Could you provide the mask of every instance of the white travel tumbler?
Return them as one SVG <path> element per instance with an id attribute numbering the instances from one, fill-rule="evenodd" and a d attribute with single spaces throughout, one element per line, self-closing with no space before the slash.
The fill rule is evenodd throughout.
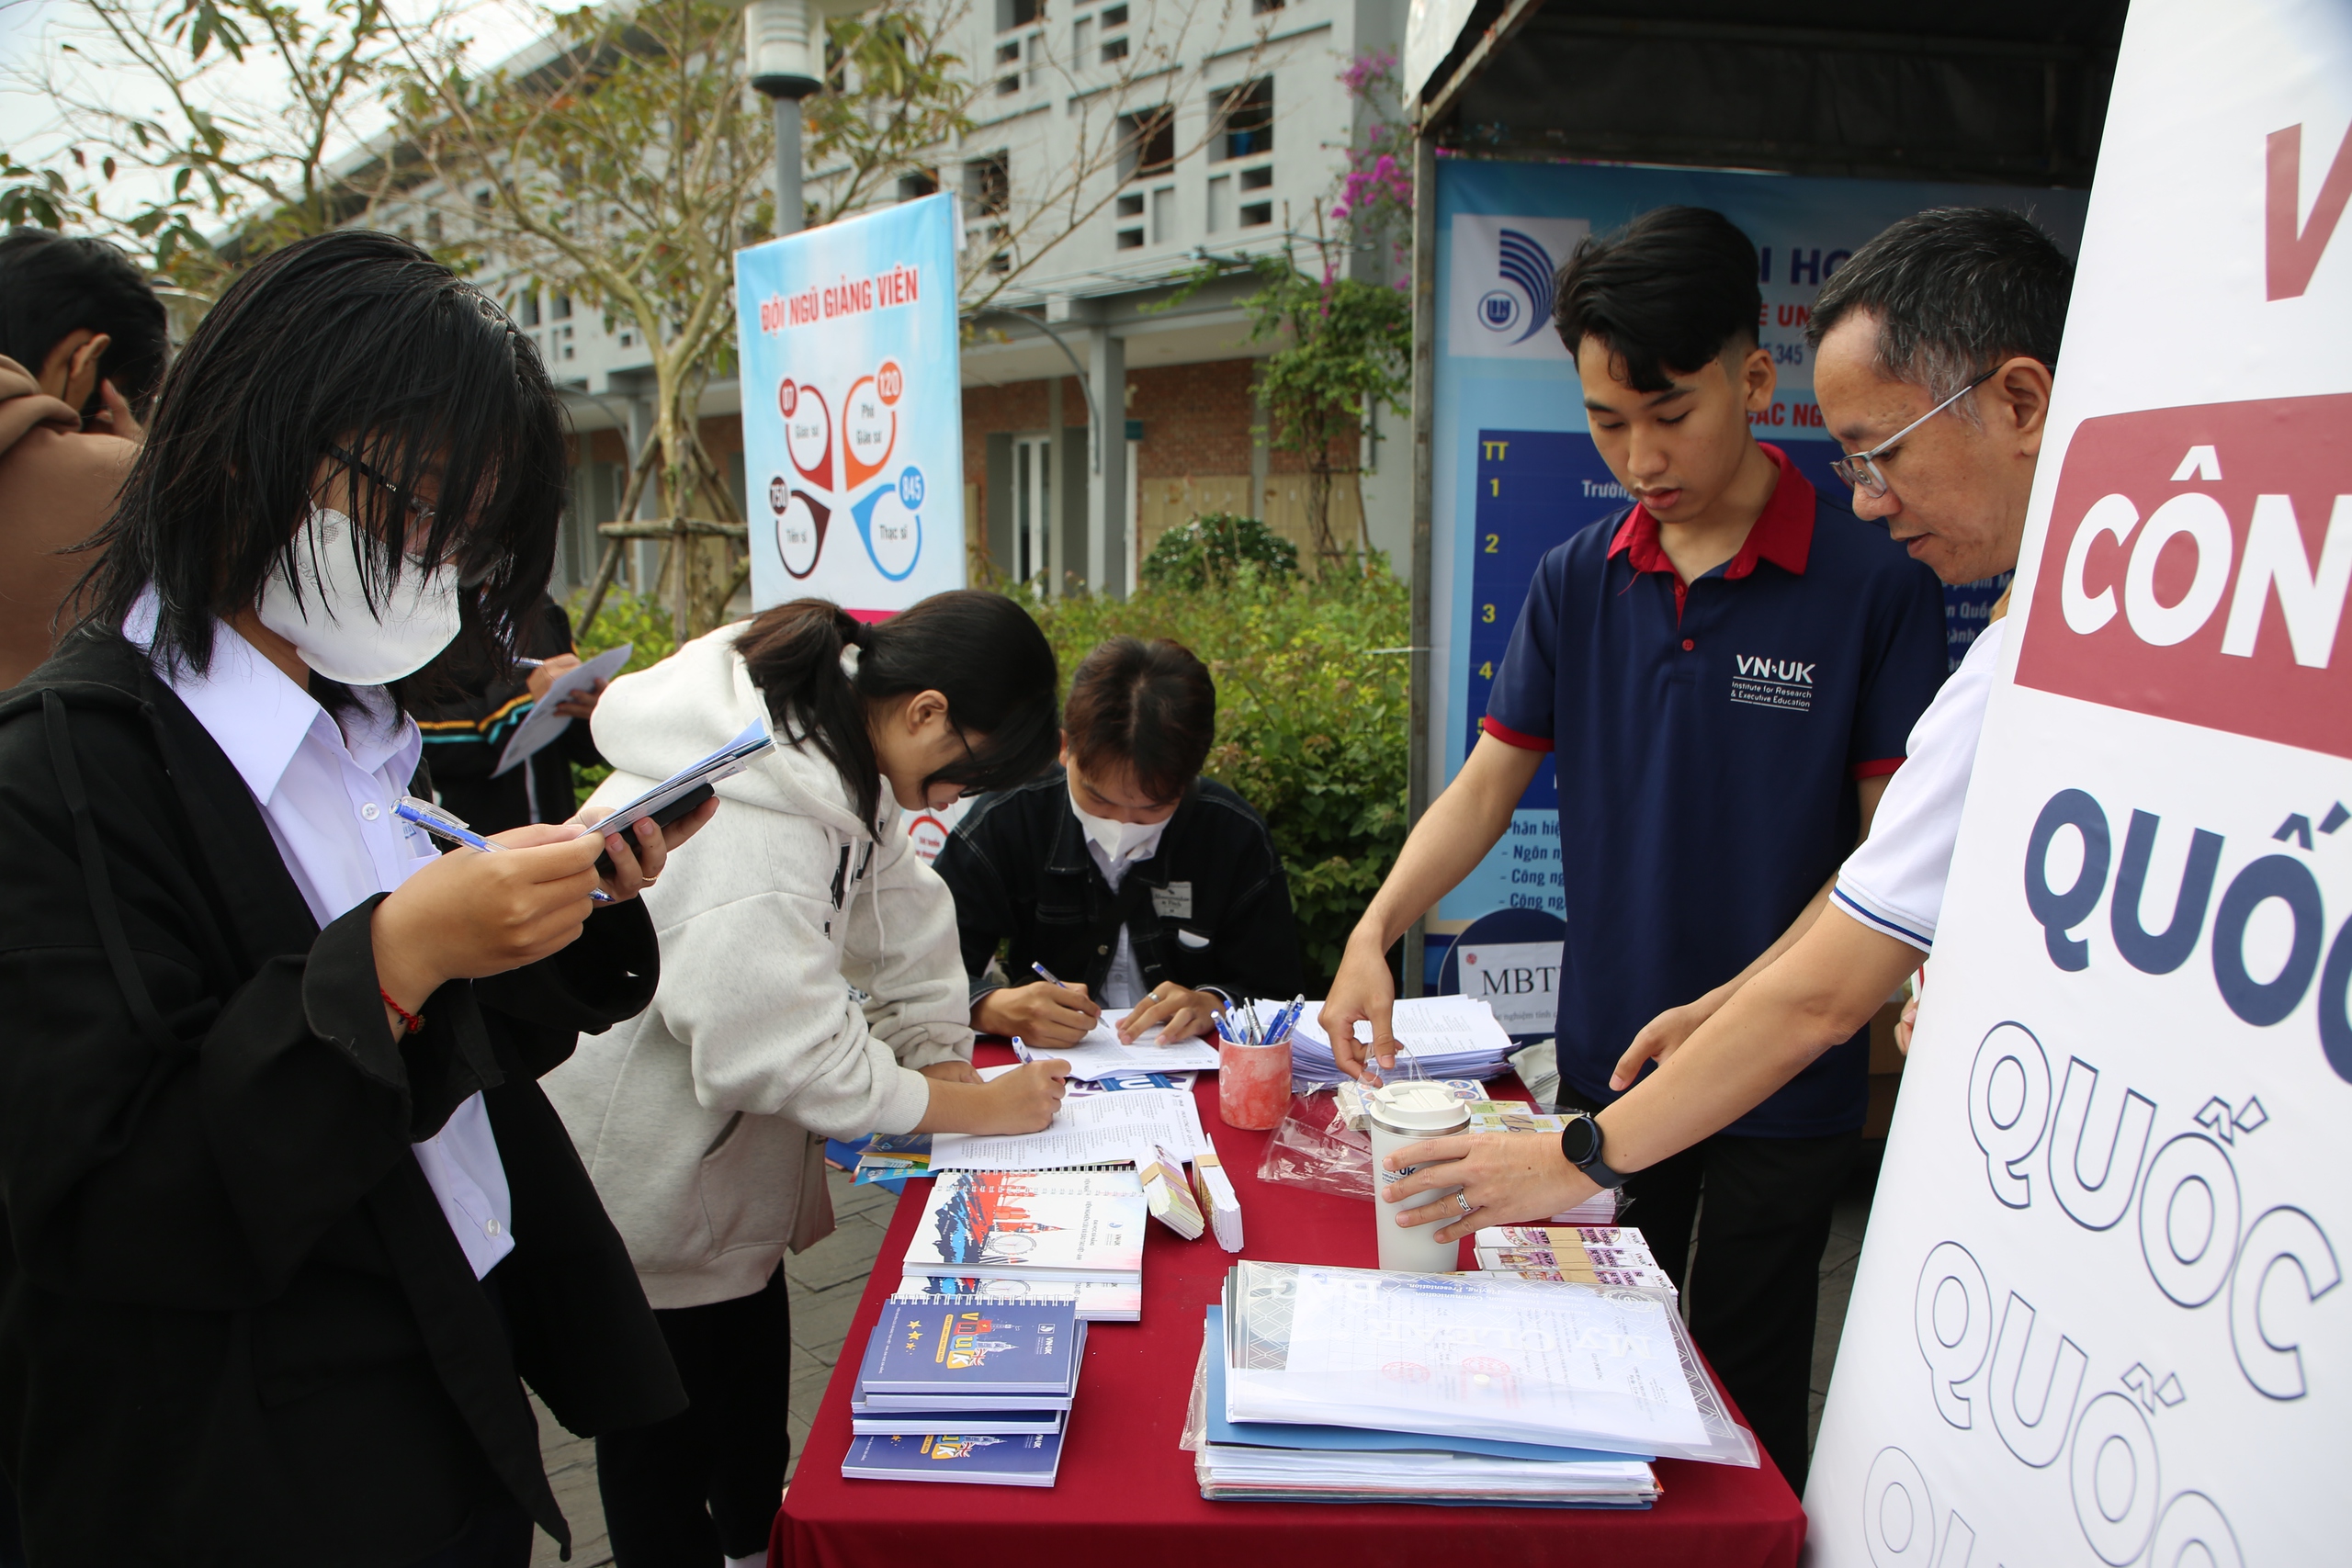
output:
<path id="1" fill-rule="evenodd" d="M 1465 1131 L 1470 1121 L 1465 1106 L 1441 1084 L 1425 1080 L 1404 1080 L 1365 1092 L 1374 1169 L 1379 1267 L 1385 1270 L 1432 1273 L 1450 1272 L 1458 1268 L 1458 1242 L 1439 1243 L 1432 1238 L 1447 1221 L 1404 1227 L 1396 1223 L 1402 1211 L 1437 1200 L 1452 1210 L 1457 1187 L 1416 1195 L 1401 1203 L 1387 1203 L 1380 1194 L 1418 1168 L 1391 1172 L 1385 1168 L 1386 1156 L 1416 1141 Z"/>

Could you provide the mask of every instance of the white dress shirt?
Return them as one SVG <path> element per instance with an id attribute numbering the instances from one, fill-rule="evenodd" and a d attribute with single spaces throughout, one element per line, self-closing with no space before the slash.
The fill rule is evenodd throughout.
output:
<path id="1" fill-rule="evenodd" d="M 322 928 L 376 894 L 392 890 L 438 854 L 431 839 L 393 814 L 422 754 L 419 730 L 380 687 L 353 689 L 364 710 L 338 721 L 226 624 L 217 624 L 209 671 L 159 669 L 159 673 L 222 750 L 252 792 L 281 858 Z M 510 1190 L 482 1095 L 464 1100 L 436 1136 L 412 1147 L 477 1279 L 513 1251 Z M 151 646 L 159 606 L 152 588 L 125 617 L 124 636 L 141 647 Z"/>

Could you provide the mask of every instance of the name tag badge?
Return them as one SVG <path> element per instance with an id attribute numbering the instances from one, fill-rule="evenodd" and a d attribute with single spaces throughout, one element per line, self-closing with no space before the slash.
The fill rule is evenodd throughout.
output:
<path id="1" fill-rule="evenodd" d="M 1164 887 L 1152 889 L 1152 901 L 1156 914 L 1165 919 L 1190 919 L 1193 911 L 1192 883 L 1188 881 L 1173 881 Z"/>

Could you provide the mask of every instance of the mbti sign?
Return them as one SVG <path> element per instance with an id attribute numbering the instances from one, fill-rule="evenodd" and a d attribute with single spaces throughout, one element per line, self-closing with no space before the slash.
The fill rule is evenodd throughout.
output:
<path id="1" fill-rule="evenodd" d="M 2352 460 L 2340 437 L 2352 420 L 2352 394 L 2262 400 L 2110 415 L 2083 422 L 2066 453 L 2036 590 L 2032 632 L 2020 648 L 2017 683 L 2098 703 L 2344 757 L 2352 757 L 2352 656 L 2338 651 L 2347 588 L 2352 588 Z"/>

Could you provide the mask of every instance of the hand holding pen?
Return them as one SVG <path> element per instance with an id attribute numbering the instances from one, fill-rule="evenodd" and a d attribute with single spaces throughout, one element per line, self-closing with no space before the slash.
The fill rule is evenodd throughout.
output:
<path id="1" fill-rule="evenodd" d="M 1002 987 L 984 993 L 973 1005 L 973 1027 L 980 1032 L 1018 1037 L 1034 1047 L 1046 1050 L 1062 1049 L 1076 1044 L 1095 1024 L 1102 1010 L 1081 983 L 1064 982 L 1041 964 L 1032 964 L 1039 982 Z"/>

